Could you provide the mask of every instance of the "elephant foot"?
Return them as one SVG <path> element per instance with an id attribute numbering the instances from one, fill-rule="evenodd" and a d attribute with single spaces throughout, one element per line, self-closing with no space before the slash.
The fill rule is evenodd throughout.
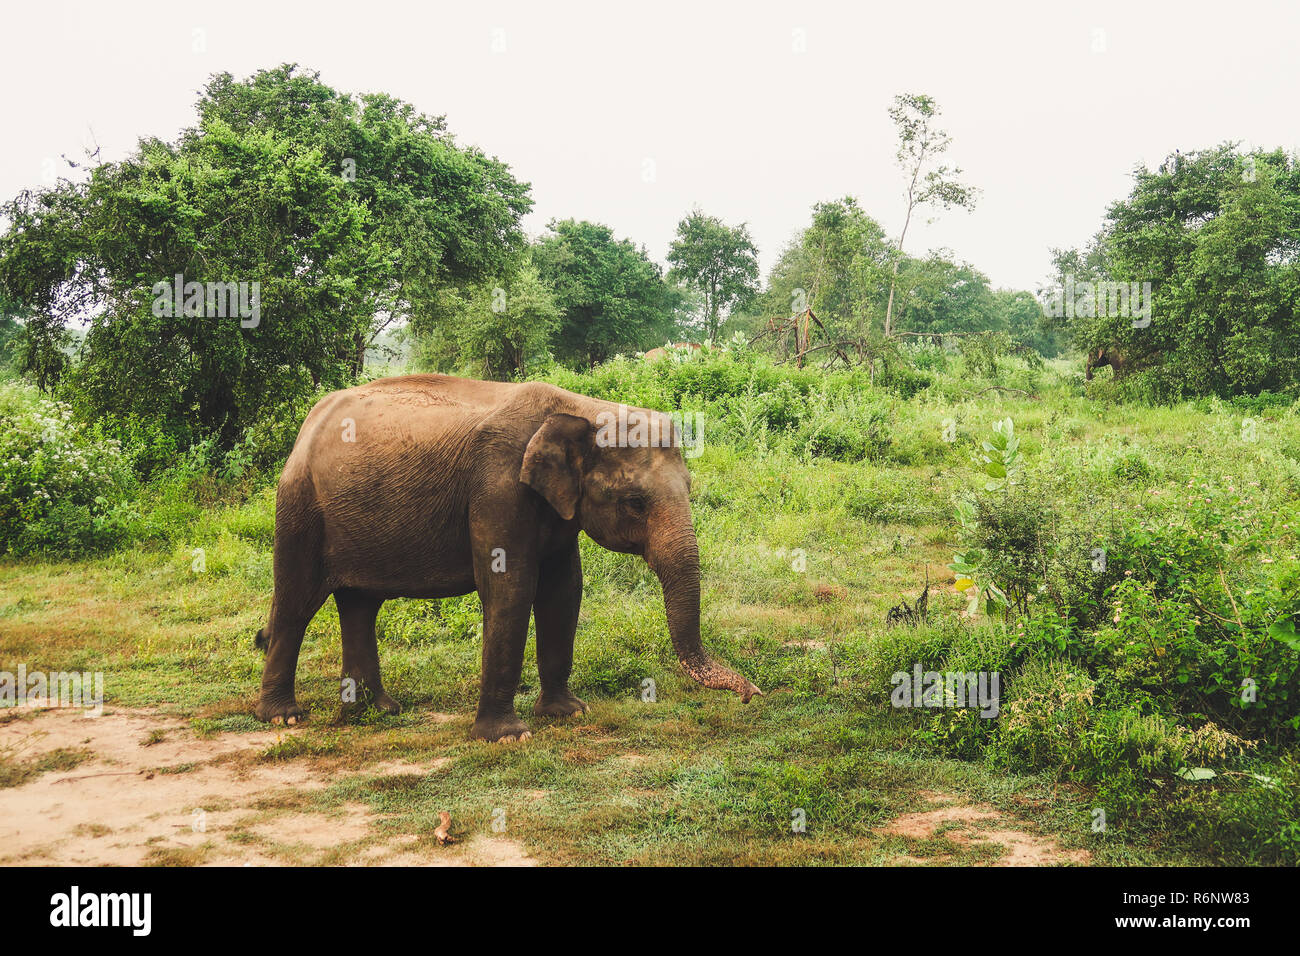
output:
<path id="1" fill-rule="evenodd" d="M 387 693 L 382 691 L 374 697 L 373 705 L 377 708 L 391 715 L 398 715 L 401 711 L 403 706 Z"/>
<path id="2" fill-rule="evenodd" d="M 550 697 L 544 695 L 539 698 L 534 708 L 534 715 L 541 717 L 552 717 L 559 718 L 579 715 L 586 712 L 588 708 L 584 702 L 566 690 L 563 694 Z"/>
<path id="3" fill-rule="evenodd" d="M 273 694 L 264 690 L 255 709 L 255 715 L 259 720 L 276 725 L 295 725 L 305 720 L 306 715 L 302 708 L 298 705 L 292 693 L 287 696 Z"/>
<path id="4" fill-rule="evenodd" d="M 503 743 L 527 740 L 532 736 L 526 724 L 514 716 L 490 717 L 478 716 L 469 732 L 472 739 Z"/>

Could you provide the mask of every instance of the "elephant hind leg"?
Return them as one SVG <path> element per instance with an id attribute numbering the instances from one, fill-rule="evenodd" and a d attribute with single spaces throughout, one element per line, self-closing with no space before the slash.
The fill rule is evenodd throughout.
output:
<path id="1" fill-rule="evenodd" d="M 309 594 L 308 600 L 286 610 L 281 602 L 279 587 L 272 601 L 272 609 L 268 626 L 259 632 L 258 643 L 266 652 L 259 699 L 255 712 L 258 719 L 274 723 L 296 723 L 305 717 L 305 713 L 296 701 L 295 688 L 296 666 L 307 626 L 329 595 L 322 585 L 316 585 Z"/>
<path id="2" fill-rule="evenodd" d="M 318 563 L 307 556 L 320 554 L 322 536 L 318 518 L 313 516 L 293 527 L 282 516 L 282 510 L 277 503 L 277 528 L 274 559 L 274 588 L 268 625 L 258 633 L 255 643 L 266 652 L 259 700 L 255 710 L 256 716 L 263 721 L 296 723 L 305 716 L 295 697 L 295 675 L 300 648 L 308 625 L 330 594 Z"/>
<path id="3" fill-rule="evenodd" d="M 267 648 L 259 699 L 255 711 L 258 719 L 274 723 L 296 723 L 305 717 L 305 713 L 296 701 L 294 686 L 297 660 L 310 616 L 291 618 L 276 614 L 273 610 L 270 624 L 266 630 L 259 632 L 259 640 Z"/>
<path id="4" fill-rule="evenodd" d="M 363 701 L 362 691 L 367 691 L 376 707 L 391 714 L 400 712 L 400 705 L 383 689 L 379 665 L 376 628 L 377 616 L 383 601 L 356 591 L 341 589 L 334 595 L 339 614 L 342 637 L 342 667 L 341 698 L 345 715 L 359 708 Z"/>

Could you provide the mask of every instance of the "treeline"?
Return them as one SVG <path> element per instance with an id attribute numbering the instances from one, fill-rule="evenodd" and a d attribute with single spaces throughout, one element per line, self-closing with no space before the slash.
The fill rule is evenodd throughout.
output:
<path id="1" fill-rule="evenodd" d="M 1 342 L 12 366 L 90 420 L 107 422 L 122 433 L 158 432 L 182 447 L 210 438 L 226 449 L 257 423 L 324 389 L 346 386 L 365 374 L 366 360 L 400 340 L 415 367 L 504 379 L 536 374 L 555 363 L 579 370 L 676 340 L 715 340 L 812 306 L 831 335 L 857 335 L 881 323 L 894 258 L 882 229 L 849 198 L 819 205 L 762 288 L 756 248 L 747 230 L 694 209 L 683 216 L 663 269 L 646 250 L 602 224 L 570 219 L 550 222 L 546 235 L 529 242 L 520 223 L 532 207 L 529 188 L 503 162 L 457 142 L 444 121 L 384 94 L 348 95 L 323 84 L 317 74 L 286 65 L 244 79 L 215 75 L 197 101 L 197 123 L 170 142 L 147 138 L 123 161 L 98 163 L 50 188 L 26 190 L 2 206 L 6 227 L 0 241 Z M 974 267 L 934 255 L 900 261 L 895 328 L 921 330 L 1005 329 L 1049 352 L 1055 348 L 1026 293 L 996 293 Z M 257 317 L 231 316 L 216 292 L 233 283 L 254 301 Z"/>
<path id="2" fill-rule="evenodd" d="M 636 243 L 599 223 L 564 218 L 530 241 L 520 224 L 533 205 L 529 188 L 500 160 L 457 142 L 444 121 L 385 94 L 348 95 L 323 84 L 317 74 L 286 65 L 241 80 L 216 74 L 198 99 L 196 124 L 170 142 L 146 138 L 126 160 L 92 164 L 81 177 L 21 193 L 0 207 L 0 359 L 110 432 L 159 435 L 183 449 L 203 439 L 230 449 L 248 432 L 323 390 L 351 385 L 398 342 L 412 367 L 503 379 L 540 375 L 554 364 L 580 370 L 673 341 L 753 339 L 770 324 L 810 310 L 833 354 L 873 357 L 908 333 L 993 333 L 998 341 L 1053 357 L 1068 345 L 1109 354 L 1117 375 L 1139 372 L 1148 396 L 1285 390 L 1297 381 L 1296 250 L 1300 227 L 1300 181 L 1295 158 L 1279 152 L 1241 157 L 1231 147 L 1172 160 L 1155 173 L 1138 172 L 1133 195 L 1111 209 L 1104 231 L 1086 251 L 1056 253 L 1057 279 L 1147 281 L 1153 286 L 1154 321 L 1142 330 L 1092 313 L 1053 317 L 1031 291 L 994 289 L 980 270 L 942 250 L 913 257 L 850 197 L 819 203 L 761 282 L 757 250 L 744 224 L 728 224 L 696 208 L 682 216 L 664 268 Z M 893 108 L 909 213 L 925 205 L 970 207 L 975 195 L 947 166 L 925 166 L 948 146 L 933 99 L 900 95 Z M 236 285 L 256 315 L 232 315 L 223 289 Z"/>

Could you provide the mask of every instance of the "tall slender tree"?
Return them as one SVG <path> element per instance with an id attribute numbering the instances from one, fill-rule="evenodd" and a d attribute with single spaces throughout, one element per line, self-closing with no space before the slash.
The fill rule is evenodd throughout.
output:
<path id="1" fill-rule="evenodd" d="M 978 191 L 957 181 L 961 169 L 935 163 L 951 144 L 951 137 L 936 125 L 941 110 L 935 99 L 923 94 L 899 94 L 888 112 L 898 134 L 897 162 L 904 172 L 908 182 L 906 193 L 906 215 L 895 253 L 886 309 L 884 334 L 891 335 L 897 279 L 905 240 L 914 212 L 923 206 L 938 205 L 945 209 L 956 207 L 973 209 Z"/>

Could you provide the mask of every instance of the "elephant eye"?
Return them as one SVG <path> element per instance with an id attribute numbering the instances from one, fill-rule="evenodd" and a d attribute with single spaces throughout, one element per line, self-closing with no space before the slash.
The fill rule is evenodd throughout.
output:
<path id="1" fill-rule="evenodd" d="M 628 509 L 637 514 L 643 514 L 647 506 L 646 499 L 642 496 L 631 496 L 625 499 Z"/>

